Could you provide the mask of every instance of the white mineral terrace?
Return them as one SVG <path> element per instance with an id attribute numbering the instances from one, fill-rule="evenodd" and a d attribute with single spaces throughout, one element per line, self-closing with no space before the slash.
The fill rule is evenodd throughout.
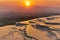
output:
<path id="1" fill-rule="evenodd" d="M 47 17 L 43 17 L 43 18 L 37 18 L 37 19 L 28 20 L 28 21 L 21 21 L 21 22 L 16 22 L 16 24 L 15 25 L 6 25 L 6 26 L 0 26 L 0 40 L 60 40 L 60 26 L 59 23 L 60 23 L 60 18 L 57 17 L 57 19 L 55 18 L 54 19 L 51 19 L 52 17 L 50 16 L 51 17 L 49 21 L 49 16 L 47 20 Z M 55 25 L 54 23 L 56 23 Z M 56 17 L 56 16 L 55 16 Z"/>

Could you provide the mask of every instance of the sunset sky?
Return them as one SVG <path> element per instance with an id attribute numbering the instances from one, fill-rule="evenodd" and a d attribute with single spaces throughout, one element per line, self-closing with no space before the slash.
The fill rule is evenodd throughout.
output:
<path id="1" fill-rule="evenodd" d="M 60 0 L 0 0 L 0 3 L 4 4 L 5 3 L 9 3 L 7 2 L 12 3 L 16 4 L 16 3 L 20 5 L 20 6 L 24 4 L 25 1 L 30 1 L 32 6 L 60 6 Z"/>
<path id="2" fill-rule="evenodd" d="M 7 15 L 8 16 L 12 14 L 9 14 L 9 12 L 20 12 L 20 15 L 20 16 L 25 15 L 27 16 L 28 15 L 28 16 L 31 15 L 39 14 L 44 13 L 60 13 L 60 0 L 0 0 L 0 13 L 1 15 L 0 16 L 4 15 L 5 17 Z M 17 15 L 18 17 L 19 14 L 18 13 L 16 14 L 13 13 L 12 17 L 13 15 Z M 26 4 L 26 1 L 28 1 L 28 4 Z M 8 15 L 7 14 L 8 12 Z M 28 14 L 27 14 L 27 13 L 28 13 Z"/>

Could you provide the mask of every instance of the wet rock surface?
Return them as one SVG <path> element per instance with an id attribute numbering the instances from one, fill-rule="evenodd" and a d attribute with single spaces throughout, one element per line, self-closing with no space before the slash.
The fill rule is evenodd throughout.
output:
<path id="1" fill-rule="evenodd" d="M 52 16 L 39 18 L 34 19 L 26 21 L 18 22 L 17 21 L 15 25 L 8 25 L 1 27 L 0 28 L 0 40 L 60 40 L 60 16 L 56 15 L 58 16 Z"/>

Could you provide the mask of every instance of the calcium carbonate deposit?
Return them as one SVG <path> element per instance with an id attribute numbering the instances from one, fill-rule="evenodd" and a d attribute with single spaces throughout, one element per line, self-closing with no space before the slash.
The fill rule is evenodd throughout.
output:
<path id="1" fill-rule="evenodd" d="M 0 40 L 60 40 L 60 16 L 59 15 L 55 16 L 57 15 L 53 16 L 46 17 L 38 18 L 26 21 L 16 22 L 16 24 L 14 25 L 7 25 L 0 27 Z"/>

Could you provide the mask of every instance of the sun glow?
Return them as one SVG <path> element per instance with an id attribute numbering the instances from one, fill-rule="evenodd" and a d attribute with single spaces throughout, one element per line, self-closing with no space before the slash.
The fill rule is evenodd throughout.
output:
<path id="1" fill-rule="evenodd" d="M 26 1 L 25 4 L 26 6 L 30 6 L 30 1 Z"/>

